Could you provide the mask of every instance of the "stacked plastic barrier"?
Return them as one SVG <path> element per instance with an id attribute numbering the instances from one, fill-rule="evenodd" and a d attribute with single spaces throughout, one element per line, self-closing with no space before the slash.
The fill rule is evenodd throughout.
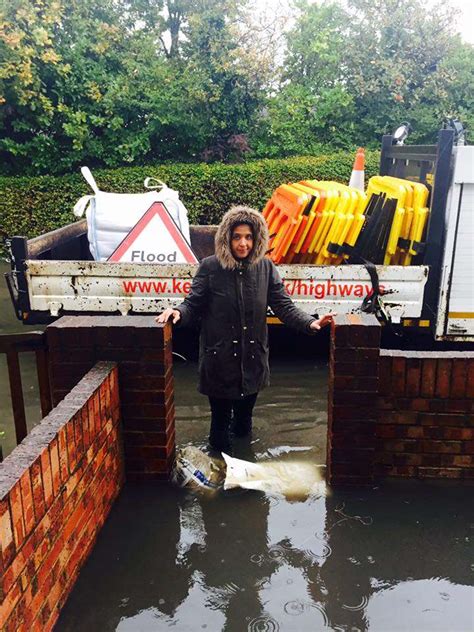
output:
<path id="1" fill-rule="evenodd" d="M 270 245 L 273 261 L 282 261 L 287 252 L 295 234 L 300 224 L 303 214 L 311 200 L 310 196 L 293 185 L 287 185 L 285 184 L 278 187 L 265 207 L 263 214 L 268 224 L 270 236 Z"/>
<path id="2" fill-rule="evenodd" d="M 357 189 L 336 182 L 309 180 L 289 185 L 282 185 L 276 189 L 263 211 L 268 224 L 271 239 L 269 257 L 276 263 L 305 263 L 325 265 L 337 265 L 346 258 L 354 245 L 364 222 L 363 212 L 366 202 L 366 195 Z"/>
<path id="3" fill-rule="evenodd" d="M 410 265 L 414 256 L 422 254 L 424 247 L 424 240 L 429 214 L 429 209 L 427 205 L 429 192 L 425 185 L 389 176 L 375 176 L 370 179 L 367 191 L 366 221 L 354 250 L 354 256 L 351 261 L 356 262 L 357 257 L 362 257 L 374 263 L 389 265 Z"/>
<path id="4" fill-rule="evenodd" d="M 429 210 L 427 206 L 429 191 L 425 185 L 389 176 L 375 176 L 370 179 L 366 194 L 356 188 L 331 181 L 308 180 L 293 184 L 284 184 L 277 188 L 263 210 L 263 214 L 269 227 L 270 237 L 269 257 L 277 264 L 290 263 L 328 265 L 339 265 L 345 260 L 351 263 L 359 263 L 363 260 L 385 265 L 410 265 L 414 256 L 422 254 Z"/>

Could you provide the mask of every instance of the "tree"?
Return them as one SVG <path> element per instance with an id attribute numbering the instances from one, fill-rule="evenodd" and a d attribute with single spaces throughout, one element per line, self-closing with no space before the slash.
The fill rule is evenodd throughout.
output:
<path id="1" fill-rule="evenodd" d="M 468 140 L 472 143 L 474 139 L 474 47 L 457 39 L 452 49 L 440 65 L 439 72 L 446 80 L 449 89 L 440 95 L 439 117 L 451 117 L 460 119 L 467 129 Z"/>
<path id="2" fill-rule="evenodd" d="M 322 154 L 330 144 L 334 150 L 350 147 L 352 143 L 351 113 L 353 113 L 351 96 L 342 88 L 337 86 L 317 94 L 304 85 L 293 83 L 281 87 L 279 92 L 268 100 L 267 105 L 261 116 L 252 139 L 252 147 L 254 154 L 263 157 L 274 157 Z"/>
<path id="3" fill-rule="evenodd" d="M 437 2 L 428 13 L 422 0 L 348 0 L 351 25 L 351 36 L 346 48 L 347 86 L 355 98 L 355 105 L 358 115 L 358 143 L 374 138 L 377 142 L 382 133 L 390 130 L 401 121 L 410 118 L 416 133 L 412 140 L 425 138 L 436 131 L 419 125 L 417 111 L 422 106 L 427 83 L 449 91 L 449 78 L 439 72 L 440 65 L 452 49 L 454 40 L 452 28 L 452 10 L 446 2 Z"/>
<path id="4" fill-rule="evenodd" d="M 352 136 L 353 99 L 345 84 L 345 49 L 349 35 L 347 15 L 343 8 L 336 4 L 314 4 L 304 0 L 297 0 L 298 15 L 293 28 L 286 33 L 287 49 L 281 74 L 279 90 L 268 99 L 264 117 L 259 122 L 252 145 L 257 155 L 271 156 L 321 153 L 325 144 L 331 144 L 335 148 L 344 148 L 353 144 Z"/>
<path id="5" fill-rule="evenodd" d="M 193 114 L 201 121 L 202 127 L 201 136 L 204 142 L 203 153 L 204 157 L 225 159 L 235 151 L 237 138 L 243 139 L 251 127 L 254 115 L 262 100 L 266 76 L 260 60 L 246 47 L 242 45 L 241 21 L 247 0 L 196 0 L 184 33 L 186 38 L 182 46 L 182 57 L 184 64 L 184 72 L 190 87 L 189 96 L 193 104 Z M 245 147 L 245 140 L 240 143 Z"/>
<path id="6" fill-rule="evenodd" d="M 282 75 L 283 82 L 290 82 L 302 85 L 315 94 L 319 94 L 322 90 L 344 85 L 344 54 L 350 34 L 348 15 L 344 9 L 339 4 L 331 3 L 315 4 L 305 0 L 297 0 L 296 6 L 298 11 L 298 15 L 294 27 L 286 34 L 287 48 Z"/>
<path id="7" fill-rule="evenodd" d="M 360 144 L 378 147 L 381 134 L 408 119 L 414 128 L 412 141 L 431 143 L 444 116 L 457 116 L 473 127 L 473 49 L 453 35 L 451 8 L 440 2 L 427 13 L 421 0 L 326 0 L 295 0 L 295 20 L 288 20 L 287 10 L 259 14 L 250 0 L 100 0 L 0 0 L 0 162 L 4 173 L 64 173 L 82 164 L 97 165 L 143 164 L 155 160 L 238 159 L 251 148 L 254 156 L 279 156 L 322 152 L 324 145 L 345 149 Z"/>
<path id="8" fill-rule="evenodd" d="M 124 122 L 107 97 L 118 83 L 127 85 L 131 59 L 127 60 L 124 52 L 135 38 L 124 18 L 119 1 L 105 0 L 99 5 L 92 0 L 21 0 L 10 2 L 2 0 L 1 13 L 0 50 L 3 70 L 0 76 L 0 93 L 4 103 L 0 115 L 3 138 L 0 144 L 1 157 L 10 162 L 15 161 L 15 168 L 22 171 L 62 171 L 90 157 L 103 159 L 107 151 L 102 142 L 103 137 L 124 126 Z M 131 45 L 131 57 L 136 52 Z"/>
<path id="9" fill-rule="evenodd" d="M 3 63 L 0 75 L 0 125 L 2 132 L 0 155 L 5 171 L 28 173 L 61 173 L 82 164 L 111 166 L 166 158 L 195 159 L 206 150 L 212 154 L 218 147 L 222 158 L 246 149 L 246 133 L 260 101 L 266 74 L 259 59 L 241 42 L 245 0 L 102 0 L 0 0 L 0 58 Z"/>
<path id="10" fill-rule="evenodd" d="M 288 34 L 287 52 L 279 91 L 269 99 L 266 119 L 262 120 L 258 130 L 256 146 L 258 153 L 277 155 L 279 145 L 284 151 L 316 151 L 315 140 L 337 147 L 355 145 L 378 146 L 381 135 L 408 119 L 414 128 L 412 142 L 433 142 L 444 117 L 449 114 L 469 119 L 472 126 L 472 102 L 473 46 L 461 44 L 453 33 L 452 8 L 446 3 L 439 2 L 428 13 L 421 0 L 349 0 L 344 4 L 332 2 L 313 4 L 303 0 L 298 0 L 299 13 L 293 28 Z M 270 138 L 270 145 L 265 149 L 264 134 Z"/>

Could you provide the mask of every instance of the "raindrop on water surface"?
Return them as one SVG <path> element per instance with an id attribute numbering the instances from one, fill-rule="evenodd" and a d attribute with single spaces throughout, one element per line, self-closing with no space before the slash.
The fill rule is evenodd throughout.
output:
<path id="1" fill-rule="evenodd" d="M 279 624 L 275 620 L 268 616 L 261 616 L 251 620 L 248 625 L 248 632 L 278 632 L 280 629 Z"/>
<path id="2" fill-rule="evenodd" d="M 288 615 L 296 616 L 300 615 L 304 612 L 305 608 L 305 604 L 303 602 L 296 600 L 286 602 L 284 606 L 284 610 Z"/>

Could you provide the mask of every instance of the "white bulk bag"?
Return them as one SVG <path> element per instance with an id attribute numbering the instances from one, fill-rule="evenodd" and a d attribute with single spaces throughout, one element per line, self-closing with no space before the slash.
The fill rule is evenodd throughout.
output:
<path id="1" fill-rule="evenodd" d="M 135 225 L 154 202 L 163 202 L 186 240 L 190 243 L 189 225 L 186 208 L 180 200 L 178 192 L 171 189 L 162 182 L 152 178 L 146 178 L 144 182 L 145 188 L 154 189 L 145 193 L 133 194 L 112 193 L 100 191 L 88 167 L 81 167 L 81 173 L 94 192 L 94 195 L 82 196 L 75 205 L 73 211 L 77 217 L 82 217 L 85 211 L 87 220 L 90 251 L 96 261 L 106 261 Z M 153 186 L 148 185 L 153 179 L 159 184 Z"/>

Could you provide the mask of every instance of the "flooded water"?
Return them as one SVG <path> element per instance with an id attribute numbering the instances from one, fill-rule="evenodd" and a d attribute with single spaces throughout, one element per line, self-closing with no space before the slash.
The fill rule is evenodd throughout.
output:
<path id="1" fill-rule="evenodd" d="M 157 632 L 161 630 L 248 632 L 358 631 L 471 632 L 474 628 L 473 486 L 404 481 L 387 483 L 365 490 L 329 492 L 321 485 L 317 493 L 295 501 L 281 496 L 239 489 L 222 492 L 208 499 L 171 486 L 127 485 L 118 500 L 55 628 L 61 632 Z M 252 441 L 235 441 L 235 456 L 254 462 L 325 463 L 327 365 L 324 358 L 313 361 L 294 358 L 272 361 L 272 386 L 260 394 L 255 411 L 255 428 Z M 205 399 L 195 391 L 196 363 L 176 363 L 177 444 L 204 447 L 210 417 Z"/>
<path id="2" fill-rule="evenodd" d="M 327 497 L 312 497 L 303 502 L 292 503 L 256 492 L 230 493 L 208 502 L 174 489 L 127 486 L 113 511 L 59 621 L 56 630 L 119 631 L 197 630 L 260 631 L 345 630 L 470 632 L 473 628 L 472 556 L 473 516 L 465 489 L 407 483 L 355 493 L 336 493 Z"/>
<path id="3" fill-rule="evenodd" d="M 394 632 L 472 632 L 474 628 L 474 519 L 473 486 L 451 482 L 393 481 L 365 489 L 332 492 L 321 485 L 309 496 L 291 500 L 281 495 L 238 489 L 221 492 L 209 500 L 170 485 L 126 485 L 103 529 L 55 628 L 58 632 L 158 632 L 162 630 L 225 632 L 316 632 L 320 630 Z M 289 352 L 294 344 L 273 339 L 272 384 L 257 400 L 252 441 L 235 441 L 235 457 L 256 462 L 325 463 L 327 366 L 326 353 L 298 355 Z M 196 362 L 175 360 L 177 445 L 204 448 L 209 425 L 208 401 L 196 392 Z M 26 360 L 24 366 L 30 415 L 33 420 L 37 402 L 33 364 Z M 2 286 L 1 331 L 25 330 L 16 322 Z M 1 367 L 1 429 L 8 428 L 6 372 Z"/>

